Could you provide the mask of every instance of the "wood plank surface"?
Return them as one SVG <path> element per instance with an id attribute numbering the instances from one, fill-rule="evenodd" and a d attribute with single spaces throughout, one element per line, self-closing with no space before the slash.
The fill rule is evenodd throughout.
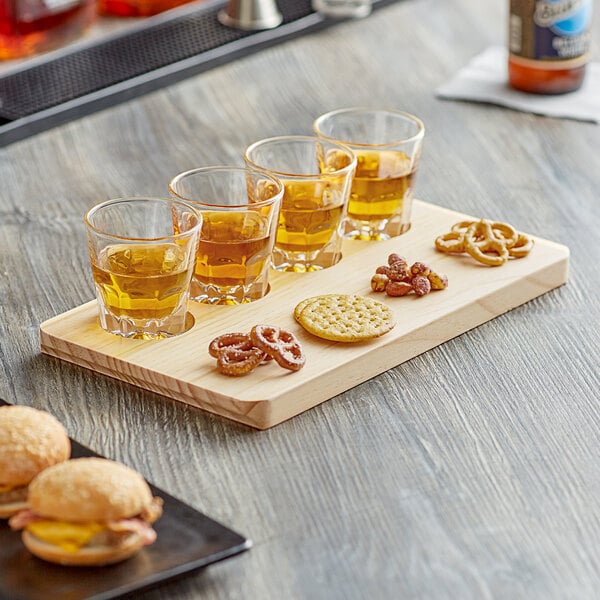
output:
<path id="1" fill-rule="evenodd" d="M 194 326 L 184 334 L 167 340 L 153 341 L 127 340 L 106 333 L 98 325 L 96 301 L 92 301 L 41 324 L 41 349 L 45 353 L 97 371 L 260 429 L 272 427 L 436 346 L 565 283 L 568 272 L 568 248 L 537 237 L 531 254 L 523 259 L 511 260 L 498 269 L 482 265 L 467 255 L 444 255 L 435 250 L 433 240 L 459 222 L 481 218 L 462 214 L 416 200 L 410 232 L 381 243 L 345 240 L 342 260 L 334 267 L 314 273 L 271 273 L 271 292 L 260 301 L 240 306 L 209 306 L 191 302 L 188 308 L 195 320 Z M 362 343 L 342 343 L 323 340 L 306 332 L 294 321 L 293 310 L 298 302 L 309 297 L 328 293 L 368 295 L 385 302 L 393 310 L 397 324 L 387 335 Z M 211 340 L 226 332 L 249 332 L 254 324 L 276 325 L 296 334 L 308 358 L 306 367 L 293 374 L 269 364 L 242 378 L 225 377 L 215 370 L 215 361 L 206 351 Z M 387 256 L 392 252 L 403 254 L 409 262 L 424 261 L 437 272 L 446 274 L 451 282 L 448 289 L 419 298 L 415 295 L 397 298 L 371 292 L 370 279 L 377 266 L 387 263 Z"/>
<path id="2" fill-rule="evenodd" d="M 46 409 L 60 419 L 74 438 L 98 452 L 136 468 L 158 486 L 252 539 L 255 546 L 243 555 L 142 595 L 145 600 L 596 600 L 600 586 L 600 411 L 599 407 L 600 305 L 597 286 L 600 279 L 600 126 L 538 116 L 483 104 L 439 100 L 434 91 L 487 46 L 507 43 L 508 3 L 504 0 L 403 0 L 363 18 L 274 47 L 171 87 L 23 141 L 0 150 L 0 396 L 10 402 Z M 570 248 L 569 282 L 365 382 L 271 429 L 260 431 L 40 353 L 40 324 L 94 298 L 82 216 L 87 208 L 110 197 L 167 193 L 166 184 L 175 173 L 198 166 L 241 163 L 244 146 L 268 135 L 309 132 L 313 118 L 334 108 L 361 105 L 394 107 L 420 115 L 426 127 L 416 195 L 449 210 L 501 220 Z M 600 19 L 594 18 L 591 59 L 600 61 Z"/>

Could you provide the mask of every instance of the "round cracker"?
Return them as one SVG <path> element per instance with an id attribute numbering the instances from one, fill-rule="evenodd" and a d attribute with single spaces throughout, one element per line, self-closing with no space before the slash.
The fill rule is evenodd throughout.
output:
<path id="1" fill-rule="evenodd" d="M 301 302 L 301 310 L 295 312 L 296 320 L 310 333 L 327 340 L 343 342 L 358 342 L 378 337 L 390 331 L 395 325 L 395 321 L 392 311 L 387 305 L 372 298 L 354 295 L 330 294 L 307 299 Z"/>
<path id="2" fill-rule="evenodd" d="M 311 303 L 320 299 L 332 296 L 337 296 L 337 294 L 329 294 L 325 295 L 321 295 L 307 298 L 299 302 L 296 306 L 294 310 L 294 318 L 298 321 L 301 313 L 304 309 L 307 306 Z"/>

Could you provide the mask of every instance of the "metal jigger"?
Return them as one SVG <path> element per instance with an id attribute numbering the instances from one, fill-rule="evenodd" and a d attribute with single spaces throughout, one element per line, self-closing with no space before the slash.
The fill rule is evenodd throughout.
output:
<path id="1" fill-rule="evenodd" d="M 283 17 L 278 8 L 275 0 L 229 0 L 227 7 L 218 13 L 218 18 L 221 23 L 229 27 L 245 30 L 261 30 L 274 28 L 281 24 Z"/>

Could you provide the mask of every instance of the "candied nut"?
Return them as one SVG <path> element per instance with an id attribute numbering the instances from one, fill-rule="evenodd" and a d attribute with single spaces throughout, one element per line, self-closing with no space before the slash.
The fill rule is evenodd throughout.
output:
<path id="1" fill-rule="evenodd" d="M 383 274 L 387 276 L 389 276 L 389 272 L 390 268 L 386 265 L 382 265 L 378 267 L 377 268 L 375 271 L 376 274 Z"/>
<path id="2" fill-rule="evenodd" d="M 426 276 L 422 275 L 416 275 L 412 280 L 412 287 L 418 296 L 423 296 L 427 294 L 431 291 L 431 284 L 429 280 Z"/>
<path id="3" fill-rule="evenodd" d="M 382 292 L 386 290 L 386 286 L 389 281 L 389 277 L 385 274 L 377 273 L 371 277 L 371 287 L 372 291 L 377 292 Z"/>
<path id="4" fill-rule="evenodd" d="M 399 297 L 404 296 L 411 292 L 413 288 L 411 284 L 407 282 L 399 281 L 389 281 L 385 289 L 387 295 L 394 297 Z"/>
<path id="5" fill-rule="evenodd" d="M 410 272 L 413 277 L 418 275 L 422 275 L 426 278 L 431 271 L 430 267 L 426 264 L 422 262 L 415 262 L 410 268 Z"/>
<path id="6" fill-rule="evenodd" d="M 391 267 L 394 263 L 398 262 L 402 262 L 407 265 L 407 262 L 405 258 L 401 256 L 396 253 L 391 253 L 388 257 L 388 263 Z"/>
<path id="7" fill-rule="evenodd" d="M 448 288 L 448 279 L 446 275 L 441 274 L 431 271 L 427 277 L 431 285 L 431 290 L 442 290 Z"/>
<path id="8" fill-rule="evenodd" d="M 398 281 L 409 282 L 411 278 L 411 274 L 407 264 L 405 261 L 400 260 L 395 262 L 389 267 L 388 276 L 391 281 Z"/>

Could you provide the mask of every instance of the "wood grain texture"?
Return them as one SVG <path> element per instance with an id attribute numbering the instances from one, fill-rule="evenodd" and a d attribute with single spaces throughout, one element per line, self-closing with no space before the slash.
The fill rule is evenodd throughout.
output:
<path id="1" fill-rule="evenodd" d="M 438 600 L 596 599 L 600 582 L 600 490 L 599 333 L 600 128 L 593 124 L 546 118 L 481 104 L 438 100 L 433 91 L 487 45 L 505 43 L 508 3 L 503 0 L 403 0 L 362 20 L 342 24 L 264 51 L 150 95 L 0 150 L 0 395 L 11 402 L 44 408 L 58 417 L 77 441 L 138 469 L 155 484 L 254 539 L 252 551 L 143 596 L 148 599 L 289 600 L 433 599 Z M 166 183 L 175 173 L 194 166 L 242 162 L 241 152 L 248 143 L 268 135 L 309 132 L 314 117 L 333 108 L 354 105 L 391 106 L 419 114 L 427 128 L 417 187 L 418 196 L 445 208 L 501 220 L 571 248 L 569 283 L 388 371 L 272 429 L 260 432 L 39 353 L 39 324 L 93 298 L 82 214 L 94 203 L 117 195 L 166 193 Z M 600 19 L 594 19 L 593 60 L 600 60 Z"/>
<path id="2" fill-rule="evenodd" d="M 401 237 L 376 244 L 345 240 L 342 260 L 334 267 L 311 274 L 273 273 L 270 278 L 271 292 L 253 304 L 234 307 L 209 306 L 191 302 L 188 309 L 195 319 L 195 325 L 184 334 L 168 340 L 154 341 L 126 340 L 106 334 L 98 325 L 97 303 L 92 301 L 41 324 L 41 348 L 43 352 L 259 429 L 272 427 L 436 346 L 565 283 L 568 275 L 568 248 L 536 237 L 534 248 L 525 259 L 512 260 L 498 269 L 483 266 L 467 255 L 449 256 L 436 252 L 432 240 L 451 229 L 452 225 L 475 217 L 416 201 L 413 209 L 411 230 Z M 384 336 L 359 344 L 328 342 L 307 333 L 293 320 L 294 307 L 303 299 L 327 293 L 368 295 L 386 303 L 392 310 L 397 325 Z M 218 373 L 207 349 L 212 339 L 227 332 L 248 332 L 256 324 L 276 325 L 297 335 L 308 358 L 306 367 L 294 374 L 270 364 L 255 370 L 245 378 L 228 378 Z M 401 252 L 411 264 L 419 259 L 437 272 L 446 274 L 451 282 L 447 290 L 420 298 L 413 295 L 398 299 L 370 292 L 370 277 L 391 252 Z"/>

